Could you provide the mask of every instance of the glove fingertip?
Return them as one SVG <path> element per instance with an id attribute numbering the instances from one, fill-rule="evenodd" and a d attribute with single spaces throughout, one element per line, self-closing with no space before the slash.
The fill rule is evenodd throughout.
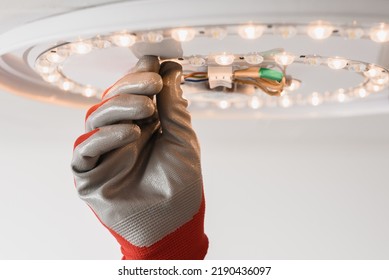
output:
<path id="1" fill-rule="evenodd" d="M 82 135 L 77 138 L 74 144 L 73 150 L 79 145 L 85 141 L 89 138 L 94 134 L 98 132 L 99 130 L 98 128 Z"/>
<path id="2" fill-rule="evenodd" d="M 142 57 L 141 57 L 137 63 L 131 71 L 132 72 L 153 72 L 158 73 L 160 68 L 160 65 L 159 60 L 157 56 L 150 55 L 146 55 Z"/>
<path id="3" fill-rule="evenodd" d="M 178 72 L 182 72 L 182 65 L 178 63 L 171 61 L 166 61 L 161 64 L 159 74 L 163 77 L 169 76 L 170 73 Z"/>

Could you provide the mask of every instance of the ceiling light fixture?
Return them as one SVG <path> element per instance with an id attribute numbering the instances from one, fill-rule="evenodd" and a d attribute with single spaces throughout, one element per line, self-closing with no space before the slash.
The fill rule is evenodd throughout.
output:
<path id="1" fill-rule="evenodd" d="M 389 40 L 389 26 L 383 13 L 377 16 L 381 10 L 367 11 L 356 20 L 354 7 L 344 7 L 343 12 L 331 6 L 321 4 L 309 9 L 301 4 L 298 10 L 286 0 L 280 0 L 283 4 L 258 8 L 254 0 L 243 0 L 224 7 L 222 13 L 217 7 L 225 2 L 221 0 L 212 1 L 206 11 L 192 2 L 181 14 L 161 12 L 171 10 L 180 4 L 180 0 L 155 1 L 151 0 L 147 4 L 142 1 L 128 1 L 93 7 L 34 21 L 0 35 L 2 43 L 0 47 L 0 86 L 13 92 L 51 102 L 88 106 L 98 101 L 102 91 L 129 71 L 141 55 L 158 55 L 161 61 L 172 60 L 183 65 L 182 87 L 193 114 L 210 116 L 211 112 L 225 116 L 233 116 L 234 112 L 251 117 L 290 115 L 302 116 L 325 115 L 330 111 L 342 113 L 350 108 L 362 108 L 357 112 L 389 111 L 377 102 L 387 97 L 389 80 L 388 69 L 388 58 L 384 51 Z M 132 16 L 128 18 L 128 11 L 133 11 Z M 301 0 L 309 6 L 309 0 Z M 100 14 L 108 15 L 101 19 Z M 150 2 L 154 7 L 150 11 Z M 327 12 L 322 12 L 324 5 Z"/>
<path id="2" fill-rule="evenodd" d="M 278 49 L 269 51 L 240 54 L 235 54 L 224 52 L 213 54 L 176 57 L 167 59 L 175 61 L 183 66 L 184 70 L 183 87 L 192 107 L 199 107 L 196 103 L 198 99 L 193 95 L 205 95 L 214 89 L 220 93 L 216 97 L 211 95 L 201 101 L 200 107 L 214 107 L 224 109 L 240 107 L 259 108 L 258 103 L 264 107 L 279 107 L 288 108 L 294 106 L 317 105 L 334 102 L 341 103 L 365 97 L 369 94 L 381 91 L 389 85 L 389 70 L 381 66 L 365 62 L 339 57 L 327 57 L 316 55 L 294 54 Z M 103 90 L 90 85 L 84 85 L 79 82 L 68 77 L 63 71 L 64 65 L 68 59 L 74 55 L 81 55 L 89 53 L 92 49 L 107 48 L 106 44 L 101 47 L 97 42 L 103 40 L 117 46 L 125 47 L 146 41 L 154 43 L 169 39 L 169 33 L 174 40 L 182 42 L 187 42 L 195 38 L 212 34 L 212 38 L 220 39 L 225 36 L 226 30 L 235 31 L 246 39 L 252 39 L 265 30 L 265 26 L 279 30 L 283 25 L 278 26 L 274 25 L 255 25 L 207 26 L 147 31 L 148 32 L 117 33 L 101 35 L 82 41 L 63 43 L 47 50 L 39 55 L 35 63 L 35 68 L 44 80 L 66 91 L 89 97 L 100 97 Z M 312 93 L 298 91 L 305 82 L 303 77 L 293 77 L 288 74 L 288 67 L 293 64 L 299 64 L 309 66 L 326 66 L 330 69 L 338 70 L 343 69 L 356 74 L 362 77 L 361 82 L 353 86 L 321 92 L 315 89 Z M 297 30 L 308 30 L 309 35 L 315 33 L 317 39 L 323 39 L 334 26 L 329 23 L 317 22 L 306 25 L 291 25 Z M 283 96 L 276 103 L 270 102 L 263 92 L 273 96 Z M 234 96 L 233 100 L 228 99 L 232 93 L 239 94 Z M 224 94 L 219 92 L 224 87 Z"/>

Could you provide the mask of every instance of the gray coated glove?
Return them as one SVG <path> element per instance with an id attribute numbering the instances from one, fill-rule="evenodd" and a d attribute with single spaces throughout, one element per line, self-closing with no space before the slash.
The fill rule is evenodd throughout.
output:
<path id="1" fill-rule="evenodd" d="M 72 167 L 79 196 L 84 200 L 120 243 L 124 259 L 203 259 L 207 251 L 208 241 L 203 228 L 205 205 L 203 191 L 199 146 L 195 133 L 192 129 L 190 115 L 187 110 L 187 101 L 183 99 L 180 85 L 182 69 L 179 64 L 172 62 L 165 62 L 160 67 L 158 58 L 152 56 L 146 56 L 140 59 L 133 72 L 122 78 L 107 91 L 102 102 L 89 109 L 86 118 L 86 133 L 78 138 L 75 144 Z M 157 107 L 152 99 L 155 94 Z"/>

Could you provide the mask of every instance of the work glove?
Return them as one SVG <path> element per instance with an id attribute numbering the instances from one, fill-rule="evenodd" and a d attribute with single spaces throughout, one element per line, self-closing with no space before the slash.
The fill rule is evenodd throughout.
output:
<path id="1" fill-rule="evenodd" d="M 201 170 L 199 145 L 195 133 L 192 129 L 190 115 L 187 110 L 187 101 L 183 98 L 180 86 L 182 67 L 175 62 L 166 62 L 159 66 L 159 60 L 153 56 L 145 56 L 139 60 L 133 71 L 122 78 L 104 93 L 102 102 L 90 108 L 86 115 L 85 124 L 86 132 L 76 140 L 73 153 L 72 168 L 78 193 L 92 210 L 100 221 L 119 242 L 124 259 L 204 259 L 208 248 L 208 240 L 204 232 L 204 215 L 205 205 Z M 156 94 L 156 105 L 152 100 Z"/>

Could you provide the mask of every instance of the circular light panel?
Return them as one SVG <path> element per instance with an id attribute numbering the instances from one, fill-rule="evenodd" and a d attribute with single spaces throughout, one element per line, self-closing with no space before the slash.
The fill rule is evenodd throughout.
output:
<path id="1" fill-rule="evenodd" d="M 95 69 L 96 61 L 104 60 L 104 54 L 111 52 L 116 53 L 126 50 L 138 57 L 142 53 L 137 46 L 144 45 L 150 54 L 161 55 L 157 47 L 168 40 L 176 40 L 182 48 L 177 47 L 176 54 L 168 56 L 182 64 L 186 73 L 193 71 L 207 72 L 208 66 L 232 67 L 232 76 L 235 71 L 254 67 L 284 70 L 284 78 L 289 76 L 279 97 L 269 97 L 254 86 L 232 84 L 232 88 L 216 89 L 210 92 L 206 85 L 206 75 L 196 75 L 185 81 L 184 87 L 187 95 L 191 94 L 188 87 L 194 89 L 196 96 L 208 94 L 206 105 L 212 110 L 213 91 L 218 90 L 218 98 L 225 98 L 228 102 L 221 102 L 224 112 L 231 114 L 237 110 L 241 114 L 248 112 L 268 113 L 301 112 L 310 106 L 309 98 L 314 92 L 319 105 L 342 103 L 343 109 L 337 110 L 344 112 L 345 104 L 352 100 L 359 104 L 359 100 L 376 100 L 385 98 L 388 79 L 386 69 L 379 66 L 380 62 L 373 58 L 373 52 L 377 52 L 388 35 L 387 23 L 373 21 L 381 17 L 369 16 L 362 16 L 357 23 L 352 17 L 354 12 L 338 14 L 336 20 L 316 16 L 320 21 L 311 20 L 319 13 L 313 13 L 309 21 L 307 16 L 298 18 L 299 24 L 293 21 L 294 12 L 285 6 L 274 8 L 274 12 L 284 10 L 283 23 L 278 23 L 276 15 L 269 10 L 263 11 L 262 22 L 254 22 L 243 10 L 242 5 L 234 5 L 223 10 L 223 17 L 212 17 L 209 10 L 202 19 L 187 15 L 197 13 L 198 9 L 193 5 L 184 14 L 170 16 L 159 14 L 158 21 L 146 20 L 156 18 L 155 15 L 140 13 L 149 5 L 137 3 L 140 12 L 123 24 L 124 6 L 131 7 L 135 4 L 126 2 L 74 12 L 31 23 L 1 36 L 3 43 L 0 53 L 12 52 L 1 57 L 0 63 L 3 83 L 14 91 L 34 97 L 60 103 L 88 104 L 95 103 L 102 89 L 113 80 L 120 78 L 133 64 L 128 67 L 107 68 L 106 78 L 102 70 L 94 80 L 92 73 L 100 71 Z M 307 72 L 318 73 L 324 68 L 335 75 L 334 84 L 339 82 L 339 87 L 327 89 L 317 78 L 308 79 Z M 294 57 L 294 61 L 290 62 L 285 58 L 276 63 L 274 56 L 285 51 L 269 53 L 264 52 L 269 45 L 282 47 Z M 210 53 L 225 53 L 230 55 L 229 64 L 210 63 L 209 58 Z M 99 20 L 99 26 L 93 19 L 104 10 L 116 15 Z M 369 52 L 357 53 L 352 45 L 368 45 Z M 197 109 L 200 103 L 190 102 L 192 112 L 205 112 Z M 36 40 L 26 31 L 30 27 L 42 35 L 35 36 Z M 92 71 L 84 71 L 90 57 L 95 57 L 95 63 L 88 66 Z M 305 55 L 300 46 L 304 46 L 316 55 Z M 40 78 L 29 69 L 26 65 L 39 71 Z M 165 2 L 164 6 L 174 5 L 176 1 L 172 0 Z M 23 38 L 26 42 L 16 42 L 14 38 Z M 55 24 L 56 21 L 68 22 L 66 25 Z M 300 66 L 306 70 L 299 72 L 295 66 Z M 321 44 L 315 44 L 313 38 L 321 40 Z M 41 53 L 47 54 L 46 60 L 41 59 Z M 340 45 L 339 42 L 344 38 L 350 39 Z M 227 99 L 233 94 L 238 96 L 232 100 Z M 226 17 L 232 24 L 224 25 Z M 312 89 L 311 84 L 317 84 L 317 89 Z M 175 36 L 173 30 L 182 30 Z M 314 36 L 308 35 L 313 27 Z M 244 10 L 257 11 L 256 7 Z M 23 83 L 11 82 L 22 79 Z M 77 22 L 77 28 L 70 28 Z M 324 53 L 321 45 L 327 47 Z M 13 50 L 19 45 L 20 51 Z M 339 60 L 337 56 L 343 57 L 344 61 Z M 24 36 L 15 36 L 18 32 Z"/>

